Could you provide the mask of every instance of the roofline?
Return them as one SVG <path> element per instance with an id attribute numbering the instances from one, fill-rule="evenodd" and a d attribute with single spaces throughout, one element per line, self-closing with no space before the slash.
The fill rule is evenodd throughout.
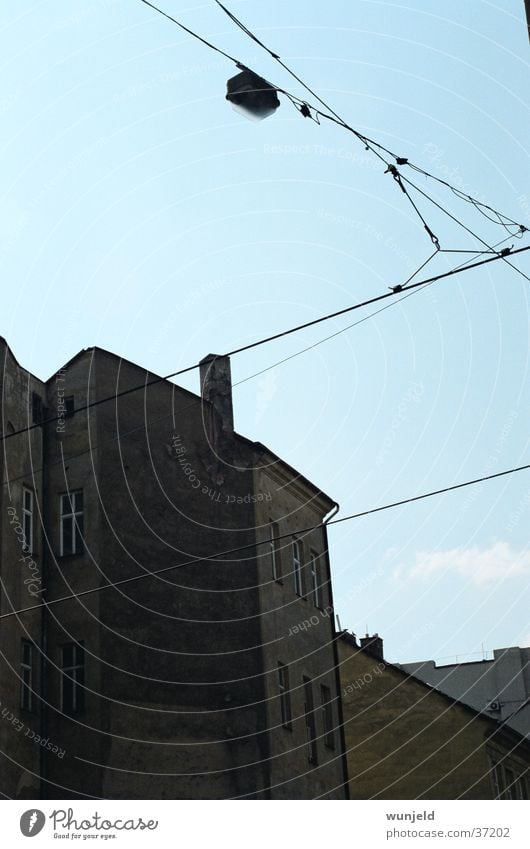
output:
<path id="1" fill-rule="evenodd" d="M 519 732 L 511 727 L 506 725 L 507 720 L 500 721 L 486 715 L 458 699 L 453 698 L 447 694 L 428 684 L 411 673 L 407 672 L 400 667 L 390 662 L 383 658 L 383 662 L 385 666 L 397 672 L 406 679 L 411 679 L 426 689 L 437 694 L 452 705 L 456 705 L 463 708 L 474 716 L 493 726 L 490 736 L 497 733 L 504 732 L 515 737 L 529 747 L 530 753 L 530 740 Z M 373 654 L 368 647 L 362 647 L 357 644 L 354 637 L 346 631 L 342 631 L 337 637 L 347 643 L 357 651 L 373 656 Z"/>
<path id="2" fill-rule="evenodd" d="M 19 362 L 7 340 L 2 336 L 0 334 L 0 343 L 4 343 L 5 346 L 10 355 L 19 369 L 29 375 L 35 380 L 42 384 L 47 383 L 35 374 L 25 367 Z"/>
<path id="3" fill-rule="evenodd" d="M 98 353 L 134 367 L 158 380 L 191 396 L 196 400 L 211 406 L 210 402 L 202 398 L 202 396 L 172 382 L 168 379 L 118 354 L 98 346 L 93 346 L 82 349 L 74 355 L 46 380 L 42 380 L 19 364 L 9 345 L 4 337 L 0 336 L 0 342 L 3 342 L 19 368 L 25 371 L 36 380 L 47 385 L 54 379 L 59 371 L 67 369 L 83 356 L 90 354 L 94 357 Z M 316 499 L 320 499 L 324 507 L 327 507 L 326 513 L 330 511 L 334 506 L 338 506 L 337 502 L 264 444 L 258 441 L 254 441 L 234 431 L 234 437 L 250 447 L 256 452 L 269 455 L 273 462 L 282 466 L 295 481 L 299 481 L 314 494 Z"/>
<path id="4" fill-rule="evenodd" d="M 203 401 L 210 406 L 210 402 L 201 398 L 201 396 L 175 383 L 173 383 L 167 378 L 154 372 L 147 368 L 138 364 L 135 362 L 113 352 L 98 346 L 92 346 L 81 350 L 67 361 L 60 369 L 66 369 L 83 356 L 87 354 L 95 355 L 98 353 L 114 359 L 131 366 L 154 378 L 162 384 L 166 384 L 187 394 L 192 396 L 197 401 L 205 400 Z M 54 379 L 57 371 L 45 382 L 48 383 Z"/>
<path id="5" fill-rule="evenodd" d="M 499 654 L 514 650 L 530 652 L 530 647 L 512 646 L 509 646 L 497 649 L 493 649 L 494 657 L 490 658 L 484 658 L 480 660 L 459 662 L 442 664 L 437 664 L 434 659 L 429 659 L 420 661 L 410 662 L 400 665 L 403 666 L 433 664 L 434 669 L 445 669 L 449 667 L 464 666 L 477 665 L 485 663 L 494 663 L 501 659 L 503 655 Z"/>
<path id="6" fill-rule="evenodd" d="M 337 502 L 286 461 L 261 442 L 251 440 L 241 434 L 234 432 L 234 436 L 239 439 L 259 453 L 268 454 L 273 460 L 275 464 L 278 464 L 285 468 L 294 479 L 301 481 L 302 484 L 315 493 L 316 497 L 321 499 L 325 506 L 329 506 L 327 512 L 337 505 Z"/>

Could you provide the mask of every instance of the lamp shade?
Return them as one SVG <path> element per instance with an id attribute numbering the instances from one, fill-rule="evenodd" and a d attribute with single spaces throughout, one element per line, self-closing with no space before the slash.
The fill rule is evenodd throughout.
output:
<path id="1" fill-rule="evenodd" d="M 280 105 L 276 90 L 265 80 L 247 68 L 240 73 L 228 80 L 226 99 L 230 101 L 235 109 L 249 118 L 256 120 L 261 120 L 272 114 Z"/>

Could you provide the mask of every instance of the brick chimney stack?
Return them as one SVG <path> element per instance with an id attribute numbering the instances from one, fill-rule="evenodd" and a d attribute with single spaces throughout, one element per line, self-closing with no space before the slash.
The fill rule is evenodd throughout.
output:
<path id="1" fill-rule="evenodd" d="M 367 634 L 362 638 L 360 640 L 361 649 L 368 651 L 372 655 L 379 660 L 384 661 L 383 652 L 383 639 L 376 633 L 372 636 Z"/>
<path id="2" fill-rule="evenodd" d="M 230 358 L 222 355 L 209 354 L 200 361 L 200 374 L 201 396 L 204 401 L 210 402 L 220 417 L 222 431 L 227 434 L 233 432 L 234 428 Z"/>

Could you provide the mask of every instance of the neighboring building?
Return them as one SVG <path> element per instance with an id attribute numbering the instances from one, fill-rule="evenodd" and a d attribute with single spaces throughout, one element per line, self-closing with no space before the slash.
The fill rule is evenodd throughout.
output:
<path id="1" fill-rule="evenodd" d="M 530 743 L 515 731 L 434 689 L 397 666 L 388 663 L 383 659 L 381 638 L 367 638 L 358 646 L 354 636 L 344 632 L 339 637 L 339 653 L 345 736 L 348 763 L 350 799 L 528 799 L 530 789 Z"/>
<path id="2" fill-rule="evenodd" d="M 477 710 L 505 723 L 524 736 L 530 737 L 530 648 L 510 647 L 493 651 L 494 659 L 437 666 L 433 660 L 413 663 L 400 664 L 402 669 L 450 696 L 469 705 Z"/>
<path id="3" fill-rule="evenodd" d="M 341 726 L 337 657 L 326 528 L 321 523 L 336 506 L 332 500 L 263 445 L 234 433 L 229 359 L 208 356 L 201 365 L 202 398 L 100 348 L 83 350 L 45 383 L 19 366 L 4 340 L 0 339 L 2 432 L 8 435 L 35 423 L 33 430 L 5 439 L 0 500 L 0 614 L 49 601 L 49 606 L 0 620 L 0 792 L 9 798 L 248 798 L 279 799 L 344 798 L 347 791 Z M 151 382 L 149 387 L 84 410 L 85 405 Z M 297 529 L 316 526 L 317 530 L 299 535 Z"/>

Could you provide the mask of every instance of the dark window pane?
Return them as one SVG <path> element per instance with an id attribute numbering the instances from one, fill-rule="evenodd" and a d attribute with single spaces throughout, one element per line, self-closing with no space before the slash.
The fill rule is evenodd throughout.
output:
<path id="1" fill-rule="evenodd" d="M 36 393 L 32 391 L 32 419 L 34 424 L 39 424 L 43 419 L 43 407 L 42 398 Z"/>
<path id="2" fill-rule="evenodd" d="M 75 705 L 77 711 L 83 711 L 85 706 L 85 692 L 84 685 L 85 681 L 84 670 L 84 666 L 78 670 L 77 675 L 77 683 L 75 695 Z"/>
<path id="3" fill-rule="evenodd" d="M 333 717 L 333 713 L 330 688 L 325 685 L 321 685 L 321 699 L 323 716 L 324 736 L 325 745 L 330 748 L 335 748 L 335 741 Z"/>
<path id="4" fill-rule="evenodd" d="M 70 643 L 64 646 L 62 650 L 62 665 L 63 669 L 67 667 L 72 667 L 74 660 L 74 653 L 75 645 Z"/>
<path id="5" fill-rule="evenodd" d="M 67 517 L 62 520 L 63 548 L 62 553 L 65 555 L 73 553 L 73 518 Z"/>
<path id="6" fill-rule="evenodd" d="M 22 646 L 22 662 L 27 665 L 31 665 L 32 657 L 32 648 L 31 644 L 26 641 L 23 641 Z"/>
<path id="7" fill-rule="evenodd" d="M 304 708 L 306 727 L 308 750 L 308 761 L 313 764 L 317 764 L 316 733 L 316 729 L 313 698 L 312 683 L 309 678 L 303 677 L 304 697 Z"/>
<path id="8" fill-rule="evenodd" d="M 63 673 L 62 690 L 63 701 L 62 706 L 63 712 L 70 715 L 74 712 L 73 695 L 73 682 L 67 673 Z"/>
<path id="9" fill-rule="evenodd" d="M 74 553 L 82 553 L 84 549 L 83 540 L 83 515 L 80 515 L 75 518 L 75 538 Z"/>
<path id="10" fill-rule="evenodd" d="M 32 703 L 31 699 L 32 695 L 31 690 L 31 682 L 29 672 L 25 671 L 23 674 L 21 684 L 22 689 L 21 694 L 21 708 L 29 711 L 32 707 Z"/>
<path id="11" fill-rule="evenodd" d="M 84 667 L 84 646 L 73 643 L 63 645 L 62 654 L 62 702 L 61 706 L 63 713 L 70 715 L 80 712 L 84 709 L 85 700 L 84 697 L 84 682 L 85 678 Z"/>
<path id="12" fill-rule="evenodd" d="M 280 701 L 281 720 L 283 725 L 286 727 L 290 727 L 292 718 L 288 668 L 284 665 L 280 663 L 278 666 L 278 674 Z"/>

